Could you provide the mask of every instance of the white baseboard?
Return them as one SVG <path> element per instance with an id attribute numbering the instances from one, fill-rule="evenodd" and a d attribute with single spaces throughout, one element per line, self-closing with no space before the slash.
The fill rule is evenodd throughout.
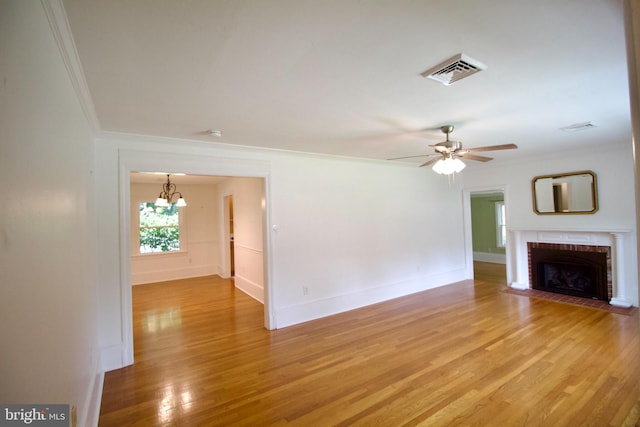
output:
<path id="1" fill-rule="evenodd" d="M 84 407 L 81 414 L 78 414 L 78 426 L 92 426 L 97 427 L 99 419 L 104 379 L 104 372 L 99 372 L 95 375 L 90 388 L 89 393 L 84 403 Z"/>
<path id="2" fill-rule="evenodd" d="M 614 306 L 620 307 L 627 308 L 631 307 L 633 304 L 627 300 L 615 297 L 610 300 L 610 304 Z"/>
<path id="3" fill-rule="evenodd" d="M 216 266 L 203 265 L 205 266 L 198 266 L 167 270 L 157 271 L 151 271 L 139 273 L 132 273 L 132 285 L 136 285 L 160 282 L 170 280 L 175 280 L 212 275 L 217 274 Z"/>
<path id="4" fill-rule="evenodd" d="M 235 287 L 261 303 L 264 304 L 264 288 L 260 285 L 245 278 L 237 275 L 234 277 Z"/>
<path id="5" fill-rule="evenodd" d="M 122 368 L 124 366 L 123 351 L 123 344 L 114 344 L 116 345 L 105 346 L 101 348 L 100 355 L 100 360 L 99 369 L 104 372 L 110 371 L 116 369 Z"/>
<path id="6" fill-rule="evenodd" d="M 512 282 L 510 286 L 511 288 L 519 290 L 525 290 L 530 289 L 528 283 L 526 283 Z"/>
<path id="7" fill-rule="evenodd" d="M 363 289 L 352 293 L 331 297 L 312 300 L 311 301 L 277 309 L 275 317 L 276 321 L 275 328 L 281 328 L 347 311 L 430 289 L 465 280 L 466 276 L 466 269 L 460 269 L 448 273 L 426 277 L 420 277 L 401 282 L 380 286 L 376 288 Z"/>
<path id="8" fill-rule="evenodd" d="M 473 252 L 473 259 L 474 261 L 494 263 L 502 264 L 506 264 L 506 254 L 493 253 Z"/>

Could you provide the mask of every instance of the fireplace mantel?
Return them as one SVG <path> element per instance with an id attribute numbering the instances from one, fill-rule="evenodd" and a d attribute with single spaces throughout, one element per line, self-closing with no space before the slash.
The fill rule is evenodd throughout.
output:
<path id="1" fill-rule="evenodd" d="M 514 259 L 512 264 L 515 268 L 516 279 L 510 286 L 516 289 L 530 289 L 527 247 L 527 242 L 544 243 L 560 243 L 582 245 L 591 245 L 610 246 L 612 255 L 612 267 L 613 289 L 610 304 L 622 307 L 628 307 L 632 305 L 625 294 L 626 286 L 624 282 L 624 260 L 625 240 L 632 231 L 627 229 L 584 229 L 536 227 L 516 227 L 507 229 L 513 238 Z"/>
<path id="2" fill-rule="evenodd" d="M 580 228 L 564 227 L 561 228 L 557 227 L 533 226 L 521 226 L 519 227 L 508 227 L 508 231 L 515 232 L 524 232 L 528 231 L 535 232 L 547 232 L 570 233 L 601 233 L 605 234 L 620 233 L 630 233 L 634 231 L 630 229 L 595 228 L 591 228 L 579 227 Z"/>

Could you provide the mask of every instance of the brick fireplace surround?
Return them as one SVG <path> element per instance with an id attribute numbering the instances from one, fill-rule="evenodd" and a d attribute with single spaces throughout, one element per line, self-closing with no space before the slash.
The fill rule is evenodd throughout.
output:
<path id="1" fill-rule="evenodd" d="M 607 261 L 607 287 L 611 305 L 619 307 L 630 307 L 632 304 L 626 296 L 625 272 L 624 268 L 625 248 L 630 231 L 624 230 L 573 230 L 569 231 L 559 230 L 527 229 L 517 229 L 513 228 L 509 230 L 511 238 L 511 273 L 515 272 L 515 281 L 511 281 L 511 289 L 530 290 L 532 281 L 530 264 L 531 260 L 530 247 L 550 247 L 567 250 L 586 251 L 604 251 L 608 252 Z"/>
<path id="2" fill-rule="evenodd" d="M 611 263 L 611 248 L 608 246 L 584 245 L 568 244 L 546 243 L 538 242 L 527 242 L 527 252 L 529 276 L 529 282 L 533 287 L 533 277 L 532 250 L 537 248 L 544 249 L 550 249 L 562 251 L 579 252 L 594 252 L 606 254 L 606 261 L 607 293 L 607 301 L 611 299 L 613 294 L 612 284 Z"/>

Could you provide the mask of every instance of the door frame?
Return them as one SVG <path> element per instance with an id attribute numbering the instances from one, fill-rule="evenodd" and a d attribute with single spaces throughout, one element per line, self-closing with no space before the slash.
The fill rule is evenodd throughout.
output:
<path id="1" fill-rule="evenodd" d="M 463 210 L 464 232 L 465 261 L 466 269 L 465 276 L 469 279 L 474 279 L 473 262 L 472 218 L 471 215 L 471 194 L 480 194 L 502 192 L 504 196 L 504 201 L 506 208 L 507 219 L 509 215 L 508 202 L 508 189 L 507 185 L 496 185 L 494 186 L 479 187 L 463 188 Z M 507 236 L 505 249 L 506 263 L 506 279 L 507 283 L 511 283 L 511 257 L 510 255 L 512 243 L 507 228 Z"/>
<path id="2" fill-rule="evenodd" d="M 233 220 L 232 215 L 232 210 L 234 194 L 232 193 L 222 195 L 223 203 L 223 258 L 224 262 L 223 269 L 226 278 L 232 278 L 234 275 L 234 256 L 230 246 L 233 244 L 230 228 L 230 224 Z"/>
<path id="3" fill-rule="evenodd" d="M 266 161 L 201 155 L 194 155 L 169 152 L 153 152 L 121 149 L 118 154 L 119 162 L 119 187 L 120 277 L 120 307 L 122 343 L 122 355 L 123 367 L 134 363 L 134 354 L 132 308 L 131 254 L 130 235 L 131 222 L 130 213 L 130 173 L 144 171 L 160 171 L 168 173 L 181 173 L 197 175 L 263 178 L 265 205 L 263 212 L 264 298 L 264 328 L 269 329 L 276 329 L 274 294 L 272 287 L 272 274 L 271 237 L 268 226 L 271 222 L 270 163 Z"/>

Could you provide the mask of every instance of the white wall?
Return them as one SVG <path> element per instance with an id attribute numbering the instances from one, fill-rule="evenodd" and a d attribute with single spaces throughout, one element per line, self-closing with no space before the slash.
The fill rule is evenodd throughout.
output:
<path id="1" fill-rule="evenodd" d="M 634 0 L 624 0 L 625 24 L 625 30 L 627 53 L 627 62 L 629 75 L 631 118 L 634 152 L 636 153 L 640 152 L 640 4 Z M 636 222 L 640 221 L 640 160 L 634 155 L 635 184 Z M 638 291 L 638 298 L 640 301 L 640 285 Z M 640 258 L 635 260 L 636 263 L 640 262 Z"/>
<path id="2" fill-rule="evenodd" d="M 180 252 L 170 253 L 139 254 L 139 216 L 138 207 L 140 202 L 155 201 L 162 186 L 155 184 L 132 183 L 130 197 L 130 213 L 131 217 L 130 238 L 132 259 L 131 264 L 132 284 L 151 283 L 184 278 L 205 276 L 219 273 L 219 251 L 220 239 L 218 226 L 221 220 L 217 196 L 217 189 L 215 185 L 195 184 L 181 184 L 179 189 L 188 203 L 186 207 L 180 208 L 180 214 L 182 223 L 181 232 L 182 246 Z"/>
<path id="3" fill-rule="evenodd" d="M 112 369 L 132 362 L 126 310 L 121 314 L 121 306 L 128 304 L 128 250 L 120 246 L 119 230 L 128 230 L 128 213 L 117 206 L 128 201 L 128 171 L 133 170 L 159 170 L 208 175 L 265 178 L 265 242 L 261 243 L 256 232 L 247 233 L 246 242 L 239 229 L 237 239 L 253 250 L 263 250 L 266 256 L 265 301 L 266 324 L 278 328 L 464 279 L 467 272 L 464 245 L 462 198 L 459 180 L 453 183 L 428 169 L 391 163 L 308 155 L 158 138 L 106 134 L 98 141 L 97 190 L 110 206 L 100 212 L 99 253 L 101 258 L 100 313 L 103 327 L 100 334 L 105 368 Z M 112 254 L 121 254 L 118 262 Z"/>
<path id="4" fill-rule="evenodd" d="M 631 147 L 631 136 L 628 141 L 608 144 L 600 150 L 564 153 L 558 153 L 551 157 L 519 161 L 493 168 L 491 162 L 485 164 L 468 167 L 463 174 L 465 190 L 471 191 L 475 188 L 504 187 L 508 229 L 531 229 L 536 228 L 550 230 L 592 230 L 625 231 L 624 248 L 625 283 L 627 288 L 625 293 L 634 305 L 638 305 L 638 289 L 636 251 L 635 192 L 633 158 Z M 577 171 L 590 170 L 596 173 L 597 179 L 599 210 L 594 214 L 564 215 L 538 215 L 533 212 L 531 182 L 535 176 Z M 516 275 L 515 266 L 509 260 L 515 258 L 512 245 L 508 242 L 508 271 L 514 281 Z"/>
<path id="5" fill-rule="evenodd" d="M 465 261 L 463 249 L 462 212 L 459 184 L 449 185 L 447 178 L 433 173 L 430 169 L 384 163 L 332 159 L 283 157 L 275 159 L 272 166 L 272 185 L 271 210 L 276 231 L 272 231 L 274 284 L 277 289 L 277 311 L 278 325 L 287 325 L 338 312 L 459 280 L 464 277 Z M 306 296 L 303 288 L 309 289 Z"/>
<path id="6" fill-rule="evenodd" d="M 82 109 L 41 2 L 16 0 L 0 2 L 0 155 L 0 180 L 4 184 L 0 209 L 0 319 L 3 326 L 0 333 L 0 402 L 27 404 L 61 403 L 77 406 L 80 425 L 92 425 L 99 410 L 101 379 L 98 369 L 95 269 L 95 248 L 92 168 L 93 162 L 92 129 Z"/>

